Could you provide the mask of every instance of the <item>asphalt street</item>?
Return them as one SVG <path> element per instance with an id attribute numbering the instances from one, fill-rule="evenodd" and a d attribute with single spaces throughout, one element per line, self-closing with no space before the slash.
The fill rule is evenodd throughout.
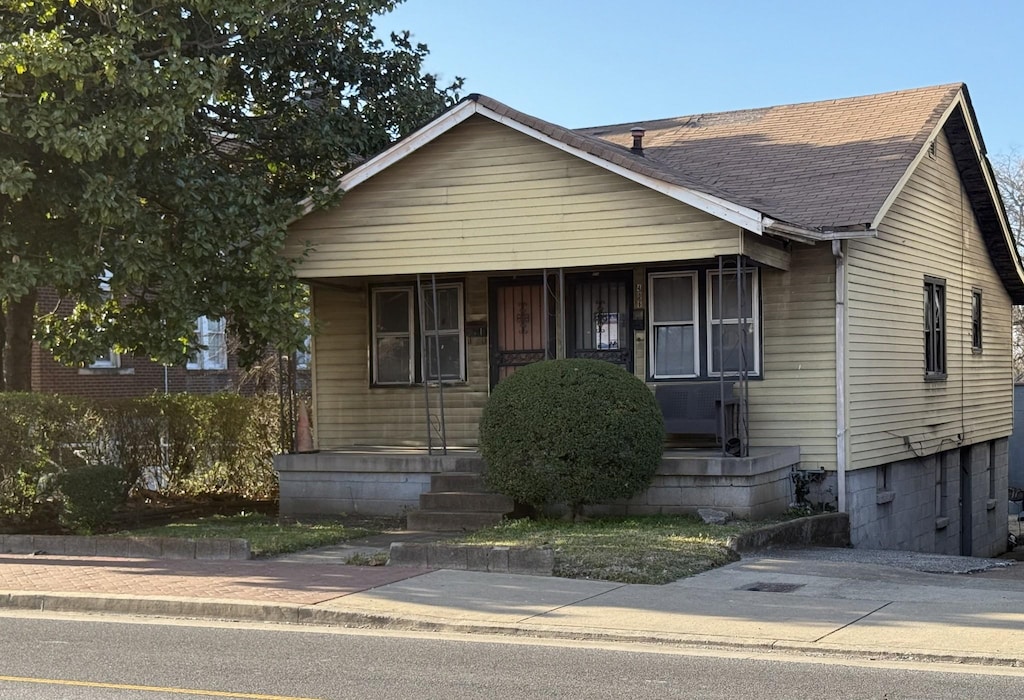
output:
<path id="1" fill-rule="evenodd" d="M 628 646 L 573 642 L 314 628 L 299 629 L 269 625 L 213 623 L 7 613 L 0 615 L 0 699 L 37 700 L 57 698 L 101 700 L 184 698 L 259 698 L 267 700 L 366 698 L 450 699 L 455 698 L 813 698 L 928 698 L 1017 697 L 1024 682 L 1024 669 L 926 665 L 878 661 L 798 658 L 774 654 L 711 652 L 645 645 Z"/>

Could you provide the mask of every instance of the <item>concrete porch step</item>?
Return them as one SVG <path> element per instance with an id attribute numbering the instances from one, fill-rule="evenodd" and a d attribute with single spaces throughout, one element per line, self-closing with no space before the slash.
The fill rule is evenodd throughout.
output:
<path id="1" fill-rule="evenodd" d="M 431 492 L 463 492 L 484 493 L 488 492 L 482 474 L 475 472 L 443 472 L 432 474 L 430 479 L 431 485 Z"/>
<path id="2" fill-rule="evenodd" d="M 434 511 L 418 510 L 407 513 L 407 527 L 411 530 L 441 532 L 455 532 L 476 530 L 497 524 L 503 519 L 503 512 L 474 512 Z"/>
<path id="3" fill-rule="evenodd" d="M 420 495 L 420 508 L 427 511 L 497 512 L 505 513 L 514 510 L 514 503 L 512 499 L 502 494 L 492 493 L 457 491 L 431 491 Z"/>

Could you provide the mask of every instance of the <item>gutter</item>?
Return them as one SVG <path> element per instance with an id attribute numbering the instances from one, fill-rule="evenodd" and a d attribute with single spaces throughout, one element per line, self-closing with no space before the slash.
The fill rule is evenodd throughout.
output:
<path id="1" fill-rule="evenodd" d="M 847 335 L 846 312 L 846 258 L 843 241 L 832 239 L 832 252 L 836 261 L 835 314 L 835 341 L 836 345 L 835 360 L 836 390 L 836 446 L 838 497 L 838 512 L 847 512 L 847 486 L 846 482 L 847 460 L 847 422 L 846 399 L 846 355 Z"/>
<path id="2" fill-rule="evenodd" d="M 782 222 L 764 216 L 762 226 L 765 233 L 770 233 L 805 243 L 863 238 L 875 238 L 878 234 L 877 229 L 866 226 L 858 226 L 829 230 L 811 229 Z"/>

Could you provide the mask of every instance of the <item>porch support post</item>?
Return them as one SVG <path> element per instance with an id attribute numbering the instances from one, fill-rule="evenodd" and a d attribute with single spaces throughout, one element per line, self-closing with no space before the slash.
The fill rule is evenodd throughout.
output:
<path id="1" fill-rule="evenodd" d="M 442 453 L 447 455 L 447 444 L 443 380 L 441 368 L 439 333 L 439 313 L 438 298 L 436 286 L 436 274 L 431 274 L 433 304 L 435 361 L 437 376 L 439 399 L 439 413 L 442 448 Z M 423 381 L 426 383 L 426 376 Z"/>
<path id="2" fill-rule="evenodd" d="M 549 330 L 548 293 L 549 295 L 547 271 L 545 267 L 542 272 L 543 278 L 543 314 L 542 337 L 542 341 L 544 349 L 544 360 L 550 359 L 549 354 L 550 345 Z"/>
<path id="3" fill-rule="evenodd" d="M 428 451 L 429 456 L 433 454 L 432 449 L 432 442 L 430 410 L 430 399 L 428 382 L 424 376 L 423 384 L 425 401 L 424 403 Z M 416 294 L 417 298 L 416 305 L 418 312 L 420 337 L 426 339 L 425 320 L 422 301 L 423 298 L 421 277 L 420 273 L 417 273 L 416 280 Z M 426 344 L 421 342 L 420 347 L 420 366 L 426 368 L 426 363 L 425 359 L 426 351 Z"/>
<path id="4" fill-rule="evenodd" d="M 717 309 L 718 315 L 719 353 L 719 390 L 720 394 L 719 415 L 719 422 L 721 441 L 721 456 L 727 456 L 725 432 L 725 384 L 724 361 L 724 322 L 723 307 L 724 285 L 724 256 L 718 256 L 718 300 Z"/>
<path id="5" fill-rule="evenodd" d="M 843 241 L 832 240 L 832 251 L 835 258 L 836 270 L 835 303 L 835 329 L 836 425 L 837 489 L 838 508 L 839 512 L 847 512 L 847 486 L 846 482 L 847 460 L 846 362 L 847 329 L 846 324 L 846 260 Z"/>
<path id="6" fill-rule="evenodd" d="M 560 354 L 556 347 L 556 357 L 566 357 L 566 343 L 567 345 L 565 320 L 566 316 L 565 309 L 565 283 L 564 268 L 559 268 L 559 301 L 558 308 L 560 336 L 562 347 Z"/>

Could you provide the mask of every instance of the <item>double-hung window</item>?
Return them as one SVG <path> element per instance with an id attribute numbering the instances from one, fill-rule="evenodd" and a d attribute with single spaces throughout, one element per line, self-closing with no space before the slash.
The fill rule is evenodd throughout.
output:
<path id="1" fill-rule="evenodd" d="M 722 275 L 713 270 L 707 273 L 707 345 L 709 374 L 716 376 L 723 373 L 727 376 L 739 374 L 744 367 L 749 375 L 760 375 L 759 341 L 759 327 L 758 310 L 754 303 L 759 297 L 757 286 L 757 277 L 751 269 L 739 277 L 736 272 L 726 272 Z"/>
<path id="2" fill-rule="evenodd" d="M 933 379 L 942 379 L 946 377 L 946 285 L 944 280 L 925 276 L 924 285 L 924 331 L 925 353 L 925 377 Z"/>
<path id="3" fill-rule="evenodd" d="M 465 345 L 462 283 L 441 283 L 435 287 L 422 286 L 422 297 L 417 307 L 415 286 L 376 287 L 371 290 L 372 364 L 372 380 L 375 385 L 406 385 L 421 381 L 459 381 L 465 379 Z"/>
<path id="4" fill-rule="evenodd" d="M 649 344 L 651 374 L 654 379 L 696 377 L 699 372 L 698 311 L 697 276 L 695 272 L 652 273 L 649 278 L 652 339 Z"/>
<path id="5" fill-rule="evenodd" d="M 372 289 L 372 318 L 374 359 L 373 368 L 373 383 L 382 385 L 409 384 L 414 383 L 414 353 L 413 338 L 414 322 L 413 307 L 414 291 L 412 287 L 392 287 Z"/>
<path id="6" fill-rule="evenodd" d="M 650 377 L 654 380 L 737 376 L 742 370 L 749 376 L 761 376 L 760 340 L 759 271 L 751 268 L 738 277 L 736 270 L 723 272 L 705 269 L 700 270 L 653 272 L 648 274 L 649 315 L 648 364 Z"/>
<path id="7" fill-rule="evenodd" d="M 206 316 L 202 316 L 197 319 L 196 326 L 196 338 L 198 343 L 206 348 L 198 350 L 186 364 L 187 369 L 194 370 L 223 370 L 227 369 L 226 324 L 224 318 L 210 318 Z"/>

